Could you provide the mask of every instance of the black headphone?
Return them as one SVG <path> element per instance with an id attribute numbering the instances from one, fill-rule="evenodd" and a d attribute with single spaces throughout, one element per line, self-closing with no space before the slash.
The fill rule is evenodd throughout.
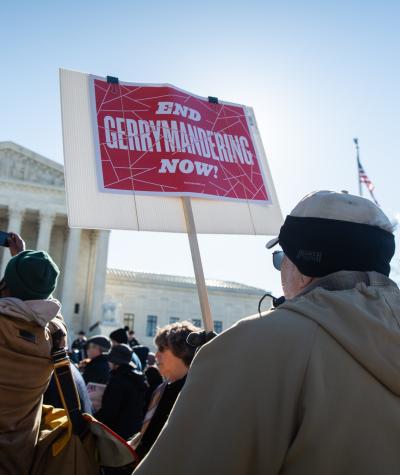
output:
<path id="1" fill-rule="evenodd" d="M 262 316 L 261 313 L 261 305 L 264 300 L 267 296 L 271 297 L 273 307 L 276 308 L 280 305 L 284 303 L 286 299 L 284 298 L 286 297 L 282 296 L 278 298 L 274 297 L 271 293 L 267 293 L 263 295 L 263 296 L 260 300 L 258 306 L 258 312 L 260 317 Z"/>
<path id="2" fill-rule="evenodd" d="M 204 331 L 200 331 L 198 332 L 191 332 L 187 337 L 186 341 L 188 345 L 194 347 L 198 349 L 217 335 L 214 331 L 208 332 Z"/>
<path id="3" fill-rule="evenodd" d="M 196 351 L 202 346 L 213 338 L 218 335 L 214 332 L 198 331 L 200 332 L 191 332 L 187 337 L 186 341 L 189 346 L 196 348 Z M 285 302 L 285 297 L 283 296 L 276 298 L 271 293 L 266 293 L 260 300 L 258 306 L 258 312 L 261 318 L 261 305 L 263 301 L 267 296 L 271 297 L 272 301 L 273 307 L 276 308 Z"/>

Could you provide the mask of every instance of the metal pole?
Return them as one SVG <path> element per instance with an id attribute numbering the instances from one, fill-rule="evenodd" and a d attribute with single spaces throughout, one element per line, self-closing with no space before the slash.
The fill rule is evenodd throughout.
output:
<path id="1" fill-rule="evenodd" d="M 353 140 L 356 148 L 357 166 L 357 173 L 359 189 L 359 196 L 363 197 L 362 188 L 362 184 L 360 179 L 359 164 L 360 164 L 359 149 L 358 138 L 354 138 Z"/>
<path id="2" fill-rule="evenodd" d="M 191 205 L 191 201 L 189 197 L 182 197 L 182 202 L 191 252 L 195 275 L 198 292 L 204 327 L 207 332 L 214 331 L 213 322 L 208 297 L 201 259 L 193 213 Z"/>

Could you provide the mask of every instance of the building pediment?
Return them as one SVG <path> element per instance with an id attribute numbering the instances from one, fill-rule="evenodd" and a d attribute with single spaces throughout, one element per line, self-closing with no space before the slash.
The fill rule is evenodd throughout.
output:
<path id="1" fill-rule="evenodd" d="M 52 161 L 32 151 L 12 142 L 0 142 L 0 179 L 30 183 L 46 186 L 51 186 L 64 189 L 64 169 L 62 165 Z"/>

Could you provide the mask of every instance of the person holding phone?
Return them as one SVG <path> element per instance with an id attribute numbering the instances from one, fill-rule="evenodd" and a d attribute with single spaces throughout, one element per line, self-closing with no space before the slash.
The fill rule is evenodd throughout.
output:
<path id="1" fill-rule="evenodd" d="M 20 252 L 25 251 L 25 243 L 23 239 L 17 234 L 12 232 L 8 233 L 9 232 L 0 231 L 0 246 L 9 248 L 11 256 L 14 256 Z"/>
<path id="2" fill-rule="evenodd" d="M 52 335 L 61 330 L 66 339 L 66 329 L 60 312 L 61 304 L 51 296 L 57 285 L 59 269 L 48 253 L 43 251 L 25 250 L 25 243 L 17 233 L 7 233 L 6 237 L 2 236 L 3 244 L 10 248 L 11 258 L 0 281 L 0 460 L 0 474 L 24 475 L 30 472 L 39 431 L 43 393 L 47 387 L 52 373 L 52 361 L 50 357 L 52 346 Z"/>

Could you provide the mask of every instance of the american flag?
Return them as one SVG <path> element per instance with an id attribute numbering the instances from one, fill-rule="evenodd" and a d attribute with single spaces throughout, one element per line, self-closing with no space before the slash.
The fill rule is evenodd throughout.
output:
<path id="1" fill-rule="evenodd" d="M 365 184 L 370 192 L 374 192 L 373 191 L 375 187 L 367 175 L 361 164 L 359 158 L 358 160 L 359 180 L 360 182 Z"/>
<path id="2" fill-rule="evenodd" d="M 365 184 L 375 204 L 379 206 L 379 204 L 376 199 L 373 192 L 375 188 L 374 184 L 372 182 L 369 178 L 360 162 L 359 155 L 358 140 L 359 139 L 355 138 L 353 140 L 356 146 L 357 152 L 358 173 L 359 177 L 359 183 L 361 184 Z"/>

